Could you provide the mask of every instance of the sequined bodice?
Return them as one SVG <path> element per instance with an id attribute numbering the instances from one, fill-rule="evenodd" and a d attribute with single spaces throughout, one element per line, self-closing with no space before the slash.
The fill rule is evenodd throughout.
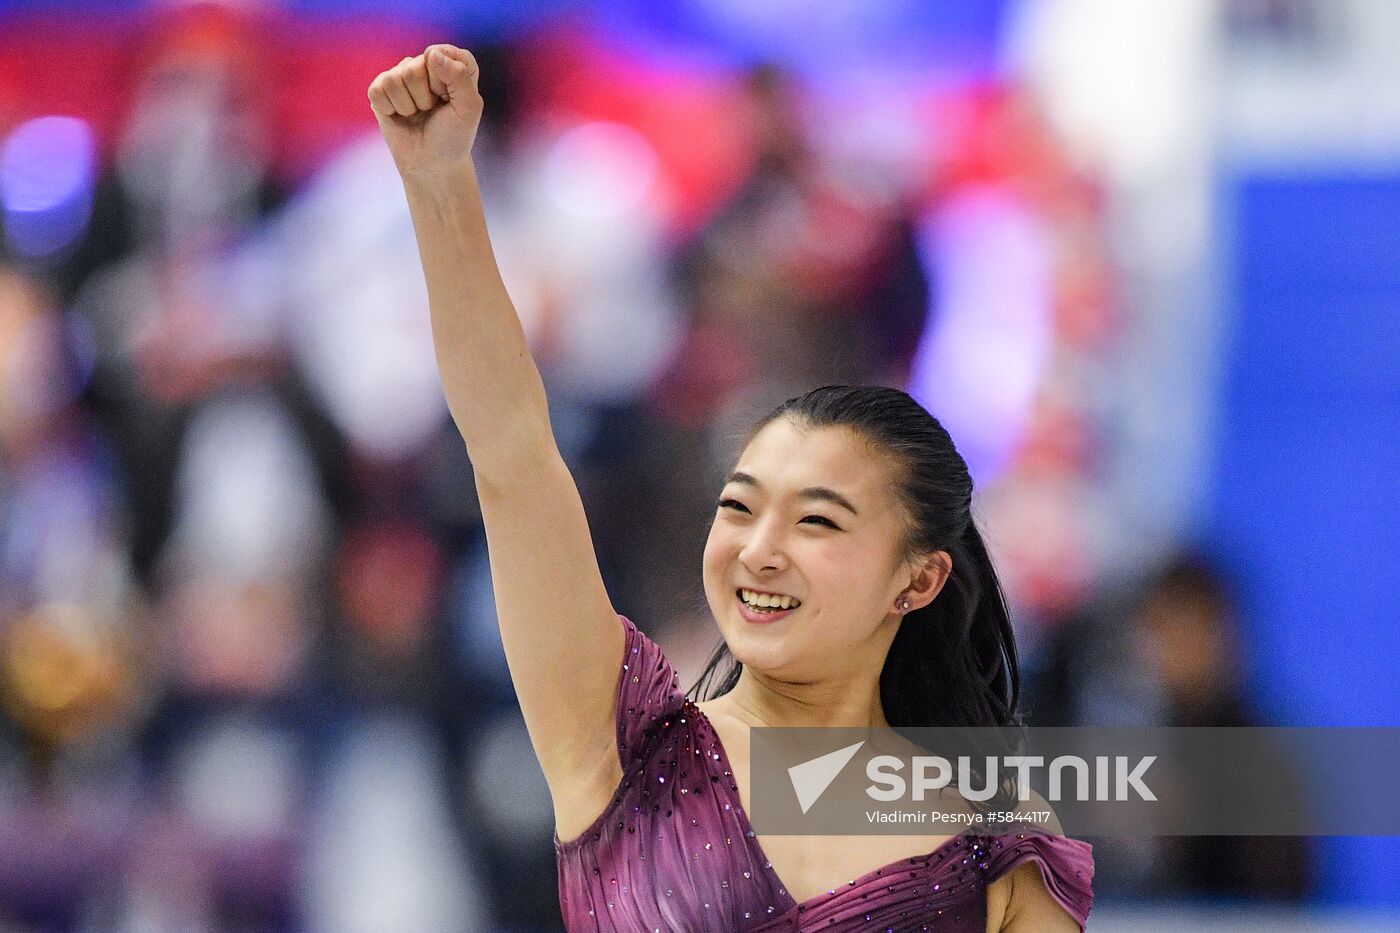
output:
<path id="1" fill-rule="evenodd" d="M 568 931 L 670 931 L 730 933 L 823 930 L 935 931 L 949 933 L 985 930 L 986 885 L 1025 861 L 1036 862 L 1052 894 L 1082 926 L 1092 904 L 1090 847 L 1081 841 L 1036 833 L 991 837 L 966 834 L 952 838 L 929 854 L 893 862 L 800 903 L 789 894 L 764 855 L 741 804 L 727 755 L 710 721 L 681 693 L 675 672 L 657 645 L 622 615 L 627 635 L 617 701 L 617 739 L 624 777 L 607 809 L 582 835 L 564 844 L 555 838 L 562 912 Z"/>

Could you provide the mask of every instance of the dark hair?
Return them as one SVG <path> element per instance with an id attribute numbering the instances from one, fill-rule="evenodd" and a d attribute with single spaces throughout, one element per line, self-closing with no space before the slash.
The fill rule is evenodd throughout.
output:
<path id="1" fill-rule="evenodd" d="M 895 729 L 926 727 L 1020 727 L 1020 673 L 1008 608 L 997 574 L 971 514 L 972 480 L 966 463 L 941 423 L 905 392 L 885 387 L 824 386 L 784 402 L 752 427 L 748 440 L 777 418 L 786 417 L 799 428 L 842 427 L 853 429 L 890 457 L 896 469 L 896 493 L 904 507 L 906 531 L 901 546 L 904 558 L 945 550 L 953 560 L 948 582 L 929 605 L 906 614 L 888 653 L 880 679 L 880 696 L 886 718 Z M 695 700 L 723 695 L 737 684 L 742 667 L 721 640 L 689 694 Z M 717 669 L 727 658 L 731 665 L 714 686 Z"/>

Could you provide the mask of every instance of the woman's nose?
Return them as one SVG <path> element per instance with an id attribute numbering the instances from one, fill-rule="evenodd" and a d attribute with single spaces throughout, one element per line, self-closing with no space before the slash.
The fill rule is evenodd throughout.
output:
<path id="1" fill-rule="evenodd" d="M 782 548 L 779 536 L 770 526 L 760 522 L 756 526 L 740 552 L 739 559 L 749 571 L 756 574 L 764 570 L 780 570 L 786 568 L 787 560 Z"/>

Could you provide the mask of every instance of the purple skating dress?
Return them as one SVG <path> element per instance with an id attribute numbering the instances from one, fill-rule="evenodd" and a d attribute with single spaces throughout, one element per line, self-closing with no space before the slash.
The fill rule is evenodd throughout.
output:
<path id="1" fill-rule="evenodd" d="M 1050 893 L 1083 928 L 1092 905 L 1093 862 L 1089 843 L 1036 832 L 998 836 L 957 835 L 929 854 L 892 862 L 799 904 L 787 891 L 763 854 L 742 808 L 725 750 L 707 717 L 680 691 L 676 672 L 657 645 L 624 616 L 619 616 L 627 634 L 616 711 L 618 749 L 624 776 L 607 810 L 579 837 L 564 844 L 555 835 L 562 914 L 568 931 L 691 933 L 801 933 L 805 931 L 933 931 L 937 933 L 985 933 L 987 885 L 1026 861 L 1036 863 Z"/>

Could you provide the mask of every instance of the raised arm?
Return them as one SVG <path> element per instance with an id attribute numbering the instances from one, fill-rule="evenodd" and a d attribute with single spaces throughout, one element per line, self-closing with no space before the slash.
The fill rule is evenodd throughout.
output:
<path id="1" fill-rule="evenodd" d="M 517 315 L 501 279 L 490 244 L 471 151 L 482 109 L 476 62 L 469 52 L 449 45 L 435 45 L 374 78 L 367 95 L 403 181 L 426 277 L 436 357 L 451 414 L 465 441 L 473 467 L 485 525 L 496 606 L 507 661 L 531 739 L 552 792 L 560 837 L 567 839 L 588 826 L 602 810 L 622 776 L 615 742 L 614 704 L 625 636 L 604 587 L 577 487 L 558 452 L 549 421 L 544 388 Z"/>

